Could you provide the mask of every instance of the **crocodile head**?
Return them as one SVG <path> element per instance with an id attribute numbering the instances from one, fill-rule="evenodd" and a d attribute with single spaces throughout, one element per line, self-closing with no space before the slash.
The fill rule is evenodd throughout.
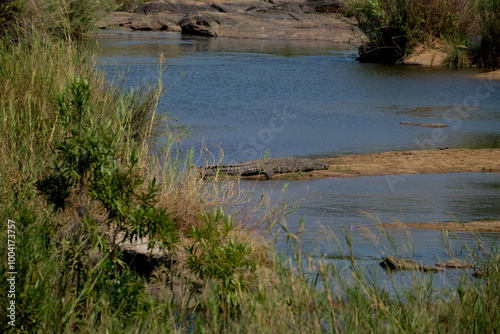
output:
<path id="1" fill-rule="evenodd" d="M 327 170 L 329 168 L 329 164 L 325 162 L 318 160 L 317 160 L 313 162 L 314 166 L 315 169 L 318 170 L 322 170 L 320 169 Z"/>
<path id="2" fill-rule="evenodd" d="M 306 159 L 307 169 L 310 170 L 326 170 L 329 168 L 329 164 L 325 162 L 315 159 L 308 159 L 307 161 Z"/>

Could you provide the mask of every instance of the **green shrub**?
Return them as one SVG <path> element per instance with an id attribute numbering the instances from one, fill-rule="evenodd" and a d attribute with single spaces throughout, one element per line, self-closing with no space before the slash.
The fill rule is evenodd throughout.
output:
<path id="1" fill-rule="evenodd" d="M 68 39 L 75 38 L 92 34 L 96 29 L 94 25 L 95 22 L 117 8 L 114 0 L 50 0 L 44 1 L 16 0 L 14 1 L 8 1 L 0 5 L 0 27 L 8 28 L 5 30 L 17 37 L 18 33 L 30 35 L 34 30 L 49 32 L 52 37 Z"/>
<path id="2" fill-rule="evenodd" d="M 100 204 L 106 213 L 106 225 L 115 227 L 110 251 L 115 251 L 118 232 L 125 231 L 125 238 L 131 239 L 148 237 L 151 247 L 156 240 L 163 241 L 168 248 L 175 242 L 177 233 L 175 221 L 170 218 L 164 209 L 155 208 L 158 187 L 153 178 L 146 190 L 141 192 L 144 180 L 137 171 L 137 146 L 131 141 L 125 147 L 119 132 L 110 131 L 111 123 L 96 117 L 89 102 L 91 93 L 89 81 L 77 78 L 57 99 L 60 114 L 59 123 L 65 133 L 65 138 L 56 147 L 58 159 L 55 160 L 47 175 L 36 183 L 37 188 L 45 195 L 48 203 L 53 205 L 55 210 L 65 210 L 69 204 L 76 210 L 80 220 L 88 216 L 90 209 L 88 198 Z M 71 193 L 77 193 L 72 199 Z"/>
<path id="3" fill-rule="evenodd" d="M 469 44 L 470 30 L 473 25 L 473 16 L 468 2 L 463 0 L 375 0 L 348 0 L 347 4 L 348 12 L 356 21 L 359 28 L 368 38 L 371 44 L 371 48 L 377 50 L 382 53 L 383 59 L 390 63 L 398 63 L 411 53 L 417 45 L 430 43 L 435 39 L 444 39 L 456 44 Z"/>
<path id="4" fill-rule="evenodd" d="M 256 261 L 252 256 L 251 249 L 249 245 L 234 239 L 230 234 L 234 229 L 234 218 L 225 214 L 221 208 L 213 210 L 212 214 L 202 213 L 202 217 L 205 223 L 205 226 L 193 227 L 189 235 L 194 241 L 192 245 L 186 246 L 187 256 L 186 263 L 190 270 L 195 274 L 197 279 L 192 282 L 194 292 L 200 292 L 203 284 L 208 281 L 215 280 L 216 285 L 215 289 L 220 293 L 220 300 L 224 306 L 231 308 L 238 304 L 237 298 L 238 292 L 249 290 L 249 280 L 247 276 L 254 273 L 256 266 Z"/>

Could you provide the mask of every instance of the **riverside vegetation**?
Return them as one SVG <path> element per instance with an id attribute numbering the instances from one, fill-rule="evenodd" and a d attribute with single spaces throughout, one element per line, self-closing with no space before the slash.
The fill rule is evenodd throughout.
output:
<path id="1" fill-rule="evenodd" d="M 166 127 L 167 144 L 162 147 L 156 137 L 166 121 L 157 109 L 159 100 L 165 92 L 160 64 L 158 85 L 127 92 L 117 83 L 106 82 L 103 74 L 97 70 L 91 54 L 74 41 L 77 36 L 89 33 L 97 12 L 95 1 L 56 0 L 43 7 L 33 7 L 36 2 L 13 1 L 2 4 L 1 21 L 3 34 L 0 45 L 0 214 L 2 222 L 16 221 L 16 255 L 15 326 L 9 325 L 6 310 L 9 273 L 6 266 L 7 233 L 0 234 L 3 265 L 0 270 L 1 332 L 54 333 L 79 332 L 91 333 L 248 332 L 454 332 L 495 332 L 500 330 L 500 253 L 495 243 L 487 245 L 477 236 L 477 248 L 464 247 L 482 275 L 477 279 L 465 272 L 454 288 L 434 288 L 431 277 L 407 273 L 410 283 L 403 284 L 391 279 L 388 287 L 380 285 L 353 256 L 352 231 L 341 235 L 349 247 L 340 250 L 341 261 L 334 265 L 310 259 L 302 252 L 300 234 L 288 230 L 280 208 L 270 207 L 260 219 L 249 208 L 231 216 L 223 208 L 229 201 L 240 200 L 232 181 L 204 182 L 189 166 L 191 161 L 180 162 L 170 144 L 176 140 L 175 127 Z M 122 239 L 133 240 L 147 236 L 151 247 L 157 245 L 171 257 L 171 263 L 147 277 L 135 273 L 124 261 L 119 243 Z M 257 224 L 268 220 L 281 230 L 294 250 L 294 261 L 276 256 L 269 244 L 261 240 Z M 393 243 L 393 249 L 381 249 L 381 254 L 407 255 Z M 382 229 L 389 241 L 394 240 Z"/>
<path id="2" fill-rule="evenodd" d="M 385 51 L 384 55 L 387 62 L 396 63 L 403 61 L 419 45 L 428 45 L 437 40 L 443 40 L 446 46 L 448 57 L 446 64 L 451 67 L 462 67 L 475 66 L 485 68 L 498 68 L 500 64 L 500 0 L 479 0 L 475 1 L 459 0 L 346 0 L 347 10 L 357 23 L 358 27 L 365 33 L 372 45 Z"/>

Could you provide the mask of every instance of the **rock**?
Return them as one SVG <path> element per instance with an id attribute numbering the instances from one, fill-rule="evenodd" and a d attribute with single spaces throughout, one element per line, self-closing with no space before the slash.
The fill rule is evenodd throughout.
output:
<path id="1" fill-rule="evenodd" d="M 153 31 L 164 31 L 179 32 L 181 31 L 180 27 L 169 21 L 160 17 L 159 19 L 139 20 L 135 21 L 130 24 L 130 28 L 134 30 Z"/>
<path id="2" fill-rule="evenodd" d="M 228 37 L 251 38 L 309 40 L 323 40 L 338 43 L 348 43 L 359 40 L 353 33 L 350 25 L 342 20 L 314 14 L 293 14 L 285 12 L 268 13 L 268 14 L 251 12 L 231 13 L 223 13 L 211 11 L 203 11 L 192 15 L 188 15 L 182 18 L 179 23 L 183 33 L 219 37 Z"/>
<path id="3" fill-rule="evenodd" d="M 420 265 L 417 261 L 410 259 L 399 258 L 392 256 L 388 256 L 383 259 L 380 264 L 383 268 L 391 270 L 418 270 L 423 272 L 434 271 L 441 271 L 444 270 L 436 266 L 428 265 Z"/>
<path id="4" fill-rule="evenodd" d="M 443 261 L 437 264 L 435 265 L 439 267 L 452 268 L 475 268 L 475 266 L 467 262 L 454 258 L 456 259 L 451 259 Z"/>
<path id="5" fill-rule="evenodd" d="M 433 128 L 438 128 L 447 127 L 447 125 L 442 123 L 421 123 L 403 122 L 398 123 L 404 125 L 419 126 Z"/>
<path id="6" fill-rule="evenodd" d="M 345 11 L 345 4 L 343 1 L 333 0 L 308 0 L 307 2 L 306 0 L 306 5 L 309 9 L 309 11 L 319 13 L 344 13 Z"/>
<path id="7" fill-rule="evenodd" d="M 181 26 L 182 33 L 187 34 L 206 36 L 217 37 L 219 29 L 220 24 L 218 20 L 211 15 L 204 13 L 198 13 L 194 15 L 186 15 L 179 23 L 180 28 Z"/>
<path id="8" fill-rule="evenodd" d="M 206 2 L 187 0 L 170 0 L 168 1 L 154 1 L 139 5 L 133 13 L 113 13 L 96 25 L 100 28 L 105 28 L 117 26 L 139 30 L 154 30 L 181 31 L 185 34 L 192 34 L 216 37 L 256 38 L 290 40 L 321 40 L 336 43 L 344 43 L 361 42 L 360 36 L 353 33 L 352 25 L 341 19 L 331 16 L 316 14 L 316 9 L 307 6 L 341 2 L 333 0 L 321 0 L 261 1 L 253 0 L 245 1 L 241 0 L 235 1 Z M 165 22 L 179 22 L 181 27 L 177 27 L 173 24 L 165 24 Z M 252 11 L 245 11 L 248 7 L 252 7 Z"/>
<path id="9" fill-rule="evenodd" d="M 160 24 L 162 28 L 159 30 L 162 30 L 172 32 L 181 32 L 181 30 L 180 26 L 175 23 L 172 22 L 167 19 L 160 18 L 156 20 Z"/>
<path id="10" fill-rule="evenodd" d="M 175 32 L 180 32 L 181 30 L 179 26 L 172 22 L 167 17 L 163 17 L 156 15 L 150 15 L 146 16 L 141 14 L 121 12 L 113 12 L 105 18 L 97 22 L 96 25 L 99 28 L 104 29 L 112 27 L 121 27 L 130 28 L 134 30 L 152 31 L 157 30 Z"/>
<path id="11" fill-rule="evenodd" d="M 217 3 L 212 3 L 210 7 L 210 8 L 222 13 L 228 13 L 233 12 L 232 10 L 225 6 L 221 5 Z"/>
<path id="12" fill-rule="evenodd" d="M 154 2 L 149 2 L 141 4 L 139 4 L 137 8 L 133 11 L 137 14 L 147 15 L 165 12 L 171 12 L 176 9 L 174 5 L 169 2 L 152 1 Z"/>
<path id="13" fill-rule="evenodd" d="M 435 41 L 429 45 L 418 45 L 407 58 L 403 62 L 403 64 L 411 65 L 430 66 L 442 66 L 447 57 L 445 42 L 439 41 Z"/>
<path id="14" fill-rule="evenodd" d="M 141 4 L 133 11 L 137 14 L 148 15 L 162 13 L 179 13 L 183 14 L 194 13 L 201 10 L 208 10 L 209 6 L 207 5 L 198 5 L 198 3 L 192 2 L 191 3 L 181 2 L 180 3 L 172 1 L 154 1 Z"/>
<path id="15" fill-rule="evenodd" d="M 142 19 L 140 15 L 132 13 L 122 12 L 112 12 L 106 17 L 102 19 L 97 21 L 95 25 L 100 29 L 104 29 L 115 26 L 126 26 L 132 24 L 134 21 Z"/>

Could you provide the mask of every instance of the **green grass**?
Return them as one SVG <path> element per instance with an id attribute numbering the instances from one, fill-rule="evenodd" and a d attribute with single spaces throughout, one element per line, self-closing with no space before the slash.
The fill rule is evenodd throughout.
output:
<path id="1" fill-rule="evenodd" d="M 233 218 L 219 208 L 232 201 L 242 202 L 234 181 L 208 182 L 201 180 L 190 167 L 192 160 L 180 161 L 172 147 L 178 135 L 175 131 L 166 133 L 169 143 L 163 148 L 156 147 L 153 137 L 162 113 L 156 108 L 163 91 L 161 83 L 163 68 L 159 67 L 160 81 L 157 89 L 149 87 L 132 92 L 109 84 L 95 66 L 92 55 L 63 34 L 37 27 L 4 37 L 0 44 L 0 220 L 15 220 L 16 328 L 8 325 L 4 306 L 0 310 L 2 332 L 37 333 L 84 333 L 287 332 L 323 333 L 366 332 L 374 333 L 431 332 L 459 333 L 499 331 L 500 261 L 499 248 L 485 245 L 478 236 L 476 247 L 464 249 L 483 275 L 479 279 L 465 273 L 455 288 L 434 288 L 431 277 L 408 273 L 410 284 L 401 284 L 390 278 L 388 287 L 380 285 L 353 255 L 352 232 L 343 233 L 343 243 L 332 233 L 331 242 L 335 245 L 348 244 L 335 264 L 307 257 L 302 248 L 302 229 L 296 233 L 289 232 L 283 215 L 293 207 L 269 206 L 263 216 L 256 218 L 252 208 L 244 209 Z M 155 271 L 151 277 L 143 277 L 131 270 L 109 237 L 110 228 L 155 238 L 179 234 L 180 238 L 169 243 L 173 264 Z M 263 241 L 258 228 L 264 220 L 275 225 L 293 248 L 293 260 L 276 255 L 271 245 Z M 8 268 L 0 266 L 0 301 L 11 300 Z M 0 253 L 6 265 L 9 239 L 5 230 L 0 235 Z M 412 244 L 399 251 L 393 241 L 393 250 L 381 249 L 381 253 L 405 254 Z M 61 197 L 65 204 L 58 211 L 56 205 Z M 175 220 L 175 232 L 167 223 Z M 383 230 L 386 239 L 395 240 Z M 69 187 L 50 187 L 60 183 Z M 151 187 L 153 178 L 159 181 Z"/>

